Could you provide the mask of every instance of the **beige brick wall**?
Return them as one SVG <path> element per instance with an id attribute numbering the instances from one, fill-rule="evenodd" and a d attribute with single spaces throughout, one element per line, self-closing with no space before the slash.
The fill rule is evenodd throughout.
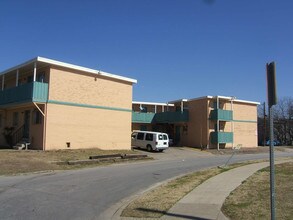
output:
<path id="1" fill-rule="evenodd" d="M 67 149 L 66 142 L 70 142 L 70 149 L 92 148 L 109 149 L 130 149 L 131 145 L 131 112 L 116 111 L 100 109 L 69 106 L 62 105 L 48 104 L 47 115 L 46 144 L 46 150 L 61 149 Z"/>
<path id="2" fill-rule="evenodd" d="M 75 103 L 119 108 L 132 109 L 132 84 L 127 82 L 107 78 L 99 76 L 94 74 L 90 74 L 74 70 L 70 70 L 62 68 L 52 67 L 50 73 L 49 96 L 49 100 Z"/>
<path id="3" fill-rule="evenodd" d="M 207 122 L 208 124 L 207 115 L 207 101 L 206 99 L 202 99 L 200 100 L 196 100 L 190 101 L 188 102 L 189 114 L 189 122 L 187 123 L 188 129 L 187 134 L 186 134 L 182 131 L 181 141 L 181 145 L 185 145 L 195 147 L 199 147 L 208 145 L 207 140 Z"/>

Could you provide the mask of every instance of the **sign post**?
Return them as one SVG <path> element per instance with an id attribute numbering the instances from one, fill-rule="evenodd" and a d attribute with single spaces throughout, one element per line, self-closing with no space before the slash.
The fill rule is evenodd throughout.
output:
<path id="1" fill-rule="evenodd" d="M 274 173 L 275 175 L 274 164 L 274 135 L 273 116 L 272 107 L 277 104 L 276 83 L 276 77 L 275 64 L 276 63 L 272 62 L 266 65 L 267 73 L 267 90 L 268 102 L 269 110 L 269 114 L 270 142 L 270 191 L 270 195 L 271 215 L 271 220 L 275 220 L 275 186 L 274 180 L 275 178 Z"/>

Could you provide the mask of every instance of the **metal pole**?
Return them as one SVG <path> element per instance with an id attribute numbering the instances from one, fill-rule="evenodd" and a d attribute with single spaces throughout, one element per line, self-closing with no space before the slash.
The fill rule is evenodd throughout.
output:
<path id="1" fill-rule="evenodd" d="M 274 167 L 274 143 L 273 145 L 274 140 L 274 136 L 273 119 L 272 110 L 272 106 L 270 106 L 269 109 L 269 118 L 270 124 L 269 122 L 270 128 L 270 192 L 271 216 L 271 220 L 275 220 L 275 197 L 274 180 L 274 172 L 275 174 Z"/>
<path id="2" fill-rule="evenodd" d="M 263 105 L 264 105 L 263 109 L 264 107 L 264 112 L 263 110 L 264 116 L 264 120 L 263 127 L 264 125 L 263 132 L 263 146 L 266 146 L 266 108 L 265 101 Z"/>

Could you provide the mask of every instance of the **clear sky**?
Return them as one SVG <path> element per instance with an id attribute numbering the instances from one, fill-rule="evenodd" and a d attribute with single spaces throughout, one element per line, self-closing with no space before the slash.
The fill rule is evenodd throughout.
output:
<path id="1" fill-rule="evenodd" d="M 143 101 L 164 102 L 184 98 L 192 98 L 209 95 L 235 96 L 240 99 L 262 102 L 266 100 L 266 79 L 265 64 L 272 61 L 276 61 L 278 97 L 293 96 L 293 0 L 157 0 L 0 0 L 0 71 L 38 56 L 41 56 L 137 79 L 139 84 L 134 85 L 133 96 L 134 101 Z"/>

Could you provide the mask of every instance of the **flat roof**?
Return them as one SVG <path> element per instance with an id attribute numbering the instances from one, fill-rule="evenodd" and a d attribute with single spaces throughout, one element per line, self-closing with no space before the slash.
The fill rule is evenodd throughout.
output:
<path id="1" fill-rule="evenodd" d="M 137 83 L 137 81 L 138 80 L 126 77 L 125 77 L 118 75 L 113 74 L 98 70 L 92 69 L 85 67 L 67 63 L 55 60 L 42 57 L 39 56 L 35 58 L 18 65 L 1 72 L 0 71 L 0 75 L 3 75 L 13 71 L 32 64 L 36 62 L 44 63 L 58 66 L 67 68 L 81 71 L 96 74 L 102 76 L 129 82 L 133 83 Z"/>
<path id="2" fill-rule="evenodd" d="M 259 102 L 250 101 L 238 99 L 236 97 L 232 96 L 203 96 L 201 97 L 189 99 L 181 99 L 172 101 L 165 103 L 147 102 L 143 102 L 133 101 L 132 104 L 138 104 L 153 105 L 170 106 L 174 106 L 174 103 L 182 102 L 186 102 L 195 100 L 208 99 L 217 99 L 217 98 L 231 101 L 232 99 L 234 103 L 235 102 L 249 104 L 258 105 L 261 103 Z"/>
<path id="3" fill-rule="evenodd" d="M 202 96 L 204 97 L 195 98 L 187 100 L 190 101 L 204 99 L 216 99 L 216 98 L 228 100 L 233 100 L 233 102 L 236 102 L 250 104 L 258 105 L 261 103 L 259 102 L 250 101 L 238 99 L 234 96 L 229 96 L 231 97 L 227 96 Z"/>
<path id="4" fill-rule="evenodd" d="M 177 100 L 170 101 L 167 103 L 172 103 L 185 102 L 190 101 L 187 99 L 181 99 Z"/>
<path id="5" fill-rule="evenodd" d="M 166 106 L 174 106 L 174 104 L 165 103 L 151 102 L 147 102 L 133 101 L 132 104 L 138 104 L 147 105 L 151 105 Z"/>

